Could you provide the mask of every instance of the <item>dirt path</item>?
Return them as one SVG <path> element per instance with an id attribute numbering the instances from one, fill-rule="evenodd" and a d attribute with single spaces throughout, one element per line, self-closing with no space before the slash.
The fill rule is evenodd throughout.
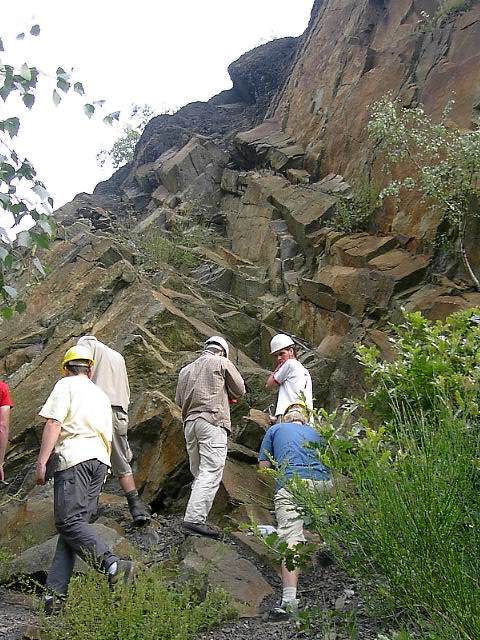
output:
<path id="1" fill-rule="evenodd" d="M 23 636 L 28 626 L 35 624 L 36 620 L 34 599 L 31 596 L 8 590 L 0 587 L 0 640 L 20 640 Z"/>

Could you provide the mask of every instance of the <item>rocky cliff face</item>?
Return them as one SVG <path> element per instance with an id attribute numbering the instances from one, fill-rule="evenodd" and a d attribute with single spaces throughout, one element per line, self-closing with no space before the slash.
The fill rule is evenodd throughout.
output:
<path id="1" fill-rule="evenodd" d="M 387 323 L 401 319 L 401 308 L 420 311 L 437 320 L 458 309 L 480 305 L 480 296 L 453 269 L 438 270 L 432 255 L 411 250 L 423 224 L 414 209 L 404 212 L 403 223 L 387 211 L 379 213 L 380 226 L 367 233 L 341 233 L 331 228 L 339 196 L 351 193 L 348 181 L 363 169 L 376 173 L 375 155 L 367 143 L 364 129 L 368 104 L 389 89 L 409 105 L 423 100 L 432 114 L 442 107 L 454 85 L 458 95 L 453 117 L 461 126 L 470 126 L 478 101 L 480 5 L 429 24 L 420 11 L 435 13 L 434 1 L 316 0 L 307 33 L 300 39 L 284 39 L 249 52 L 229 68 L 234 87 L 207 102 L 188 105 L 174 115 L 154 118 L 146 128 L 132 162 L 96 188 L 93 195 L 82 194 L 55 214 L 62 227 L 46 260 L 47 278 L 26 290 L 28 312 L 0 325 L 0 368 L 12 387 L 16 404 L 7 469 L 28 484 L 41 426 L 35 415 L 58 376 L 60 357 L 82 332 L 91 332 L 125 354 L 132 387 L 131 438 L 136 454 L 138 483 L 146 499 L 159 510 L 172 505 L 181 506 L 189 479 L 178 408 L 173 401 L 178 368 L 195 357 L 207 336 L 221 333 L 232 345 L 233 357 L 246 378 L 250 391 L 233 413 L 235 433 L 216 510 L 238 520 L 254 509 L 266 521 L 271 494 L 255 475 L 254 461 L 266 424 L 264 410 L 273 400 L 262 388 L 269 368 L 268 343 L 273 334 L 282 329 L 298 336 L 302 360 L 311 371 L 317 405 L 334 408 L 346 397 L 364 390 L 362 373 L 354 355 L 354 344 L 360 340 L 377 344 L 387 358 L 392 356 Z"/>
<path id="2" fill-rule="evenodd" d="M 478 72 L 480 61 L 480 6 L 477 2 L 443 3 L 453 9 L 442 16 L 437 15 L 441 4 L 438 0 L 325 0 L 316 2 L 307 34 L 297 53 L 288 81 L 269 111 L 269 116 L 282 124 L 282 128 L 308 150 L 309 166 L 317 176 L 332 172 L 341 173 L 349 179 L 362 175 L 371 177 L 381 185 L 383 179 L 381 164 L 376 162 L 375 150 L 367 140 L 366 129 L 369 105 L 387 93 L 400 100 L 405 107 L 423 104 L 428 113 L 438 117 L 449 100 L 456 99 L 450 118 L 461 128 L 469 128 L 478 120 L 480 105 L 480 81 Z M 418 206 L 412 201 L 411 211 L 387 212 L 382 225 L 394 232 L 429 239 L 435 236 L 438 220 L 426 221 L 418 212 Z"/>

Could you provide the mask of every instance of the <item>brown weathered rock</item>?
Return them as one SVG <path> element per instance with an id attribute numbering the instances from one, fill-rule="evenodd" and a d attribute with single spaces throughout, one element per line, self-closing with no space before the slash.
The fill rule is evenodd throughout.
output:
<path id="1" fill-rule="evenodd" d="M 40 574 L 46 574 L 51 565 L 57 542 L 58 536 L 54 536 L 42 543 L 28 548 L 13 560 L 3 566 L 3 571 L 0 577 L 1 581 L 7 581 L 15 577 L 24 576 L 34 576 Z M 114 530 L 101 524 L 96 523 L 92 525 L 96 532 L 115 554 L 121 557 L 129 556 L 132 552 L 132 549 L 128 542 Z M 87 565 L 78 557 L 75 566 L 75 571 L 82 572 L 87 571 Z"/>
<path id="2" fill-rule="evenodd" d="M 392 250 L 369 261 L 368 265 L 378 270 L 392 278 L 395 284 L 395 290 L 397 291 L 417 283 L 422 280 L 430 263 L 430 257 L 422 255 L 417 255 L 413 256 L 401 250 Z"/>
<path id="3" fill-rule="evenodd" d="M 346 311 L 358 316 L 364 313 L 368 305 L 387 307 L 393 293 L 394 285 L 394 280 L 388 277 L 379 271 L 371 269 L 357 269 L 352 267 L 326 266 L 319 270 L 315 279 L 320 285 L 324 285 L 325 291 L 337 298 L 337 306 L 341 303 Z"/>
<path id="4" fill-rule="evenodd" d="M 365 267 L 369 261 L 380 255 L 385 253 L 396 246 L 396 240 L 392 237 L 379 237 L 370 235 L 366 233 L 356 233 L 347 235 L 330 244 L 329 249 L 330 256 L 329 261 L 332 264 L 354 267 Z"/>
<path id="5" fill-rule="evenodd" d="M 53 512 L 53 487 L 51 483 L 42 487 L 37 487 L 23 500 L 12 499 L 6 500 L 4 506 L 0 507 L 0 538 L 2 542 L 2 548 L 17 553 L 21 552 L 33 545 L 41 543 L 56 534 Z"/>
<path id="6" fill-rule="evenodd" d="M 232 546 L 221 542 L 202 538 L 194 538 L 190 537 L 185 543 L 182 550 L 183 558 L 181 565 L 188 573 L 194 572 L 200 574 L 205 574 L 208 584 L 225 589 L 233 598 L 237 602 L 243 605 L 240 610 L 245 616 L 254 616 L 258 614 L 260 605 L 265 597 L 271 594 L 273 590 L 253 564 L 238 554 Z"/>
<path id="7" fill-rule="evenodd" d="M 307 147 L 308 170 L 315 175 L 331 172 L 344 174 L 348 179 L 367 174 L 369 166 L 374 182 L 384 182 L 383 159 L 373 162 L 366 127 L 370 105 L 389 92 L 400 99 L 405 106 L 423 104 L 427 112 L 438 118 L 454 91 L 456 99 L 450 118 L 462 128 L 470 128 L 477 112 L 480 27 L 480 7 L 475 3 L 440 20 L 423 17 L 422 12 L 434 16 L 439 4 L 434 0 L 417 3 L 407 0 L 383 3 L 360 0 L 332 0 L 318 3 L 287 83 L 268 113 L 268 117 L 284 124 L 286 133 Z M 393 222 L 392 230 L 421 238 L 432 238 L 440 221 L 436 216 L 425 216 L 424 207 L 415 196 L 399 217 L 392 211 L 386 223 Z"/>
<path id="8" fill-rule="evenodd" d="M 228 513 L 229 510 L 242 504 L 248 506 L 252 505 L 261 507 L 268 510 L 273 508 L 273 483 L 263 475 L 258 474 L 257 466 L 233 460 L 227 458 L 221 485 L 214 502 L 214 512 L 217 514 Z"/>
<path id="9" fill-rule="evenodd" d="M 226 164 L 226 159 L 222 150 L 210 141 L 199 137 L 194 137 L 181 149 L 173 156 L 166 159 L 161 165 L 158 170 L 158 178 L 170 193 L 175 193 L 180 192 L 189 187 L 195 182 L 200 175 L 205 173 L 209 165 L 221 166 Z"/>
<path id="10" fill-rule="evenodd" d="M 304 169 L 288 169 L 286 172 L 287 179 L 293 184 L 309 184 L 310 180 L 310 174 Z"/>

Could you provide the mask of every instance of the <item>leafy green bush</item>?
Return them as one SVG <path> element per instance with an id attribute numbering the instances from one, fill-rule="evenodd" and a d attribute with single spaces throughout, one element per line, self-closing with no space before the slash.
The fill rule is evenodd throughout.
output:
<path id="1" fill-rule="evenodd" d="M 406 176 L 402 179 L 392 179 L 380 194 L 380 198 L 390 197 L 400 203 L 409 191 L 415 190 L 421 194 L 426 205 L 438 214 L 440 220 L 446 223 L 467 271 L 476 287 L 480 290 L 480 282 L 473 271 L 464 249 L 464 239 L 467 222 L 470 218 L 479 216 L 480 184 L 478 180 L 478 168 L 480 164 L 480 128 L 465 130 L 452 127 L 448 119 L 454 100 L 447 103 L 440 122 L 434 122 L 421 106 L 414 108 L 405 108 L 398 102 L 386 96 L 372 106 L 369 127 L 369 134 L 379 150 L 383 150 L 387 168 L 391 170 L 400 168 L 401 173 Z"/>
<path id="2" fill-rule="evenodd" d="M 435 18 L 437 18 L 459 12 L 468 10 L 472 5 L 472 0 L 442 0 L 438 9 L 435 14 Z"/>
<path id="3" fill-rule="evenodd" d="M 109 591 L 105 577 L 91 571 L 84 576 L 77 576 L 72 580 L 67 601 L 63 611 L 53 619 L 42 619 L 42 628 L 48 640 L 125 640 L 169 639 L 186 640 L 195 637 L 198 632 L 207 631 L 236 615 L 228 595 L 219 589 L 208 592 L 202 601 L 197 590 L 190 584 L 176 590 L 169 585 L 161 569 L 140 573 L 133 586 L 118 588 L 113 594 Z"/>
<path id="4" fill-rule="evenodd" d="M 335 473 L 348 475 L 348 482 L 338 483 L 336 496 L 324 499 L 308 491 L 302 482 L 289 485 L 302 512 L 308 516 L 312 526 L 329 544 L 342 564 L 364 585 L 365 593 L 390 616 L 400 614 L 413 625 L 413 637 L 432 640 L 474 640 L 480 637 L 480 558 L 478 552 L 480 541 L 480 432 L 478 428 L 479 352 L 480 329 L 471 320 L 473 310 L 456 313 L 444 322 L 429 322 L 418 314 L 409 314 L 393 339 L 398 358 L 392 363 L 382 362 L 377 351 L 360 346 L 360 357 L 373 384 L 373 389 L 366 402 L 376 428 L 365 418 L 354 420 L 357 405 L 351 403 L 346 412 L 329 415 L 324 411 L 313 412 L 313 421 L 326 439 L 327 447 L 318 455 Z M 325 508 L 330 517 L 327 522 L 324 516 Z"/>
<path id="5" fill-rule="evenodd" d="M 360 359 L 372 384 L 372 389 L 367 398 L 366 405 L 374 414 L 387 422 L 395 416 L 399 408 L 403 412 L 422 410 L 423 415 L 428 416 L 438 404 L 440 398 L 446 401 L 454 414 L 460 411 L 465 418 L 477 418 L 479 413 L 478 392 L 480 381 L 480 326 L 470 320 L 478 314 L 480 309 L 471 309 L 449 316 L 445 321 L 432 322 L 423 317 L 419 312 L 407 314 L 402 325 L 392 327 L 395 335 L 392 339 L 397 353 L 396 359 L 392 362 L 383 361 L 376 347 L 359 346 L 358 350 Z"/>
<path id="6" fill-rule="evenodd" d="M 171 225 L 168 234 L 162 231 L 150 231 L 140 240 L 140 247 L 143 253 L 146 266 L 151 269 L 156 269 L 163 264 L 168 264 L 177 269 L 193 269 L 200 265 L 201 261 L 200 257 L 192 249 L 206 242 L 207 236 L 207 229 L 199 224 L 187 227 L 185 222 L 180 221 Z"/>
<path id="7" fill-rule="evenodd" d="M 372 218 L 372 215 L 380 204 L 379 193 L 369 182 L 364 182 L 359 184 L 353 191 L 352 196 L 341 196 L 337 198 L 336 209 L 336 213 L 329 224 L 334 228 L 339 231 L 351 232 L 364 231 L 367 227 Z"/>
<path id="8" fill-rule="evenodd" d="M 354 493 L 341 490 L 328 506 L 332 524 L 318 523 L 318 528 L 350 570 L 366 584 L 369 592 L 394 610 L 402 607 L 417 621 L 429 618 L 445 638 L 463 638 L 471 640 L 480 637 L 480 603 L 478 599 L 480 570 L 478 554 L 480 518 L 478 508 L 478 470 L 479 434 L 460 416 L 454 417 L 442 404 L 428 418 L 419 414 L 417 418 L 401 412 L 396 416 L 394 434 L 388 443 L 396 454 L 381 462 L 373 452 L 369 461 L 366 457 L 353 460 L 350 469 Z"/>

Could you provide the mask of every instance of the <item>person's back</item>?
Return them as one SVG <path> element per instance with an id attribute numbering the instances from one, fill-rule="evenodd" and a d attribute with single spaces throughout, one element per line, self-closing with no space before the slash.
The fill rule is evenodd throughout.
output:
<path id="1" fill-rule="evenodd" d="M 133 454 L 128 441 L 128 411 L 130 400 L 130 391 L 125 360 L 121 354 L 98 340 L 95 336 L 87 335 L 79 338 L 76 344 L 88 348 L 95 362 L 92 373 L 92 381 L 108 396 L 113 416 L 113 434 L 111 459 L 112 473 L 117 477 L 126 497 L 134 522 L 141 525 L 150 521 L 150 516 L 141 501 L 137 491 L 131 465 Z"/>
<path id="2" fill-rule="evenodd" d="M 194 478 L 190 498 L 186 509 L 182 526 L 186 533 L 218 538 L 220 534 L 207 525 L 206 521 L 222 478 L 227 452 L 227 435 L 231 427 L 229 401 L 235 401 L 245 393 L 245 385 L 242 377 L 232 362 L 228 359 L 229 345 L 222 336 L 212 336 L 205 341 L 203 354 L 180 371 L 175 398 L 182 411 L 186 446 L 189 458 L 191 472 Z"/>
<path id="3" fill-rule="evenodd" d="M 78 339 L 77 344 L 85 346 L 89 348 L 95 361 L 95 365 L 93 369 L 92 381 L 106 393 L 110 400 L 110 405 L 121 407 L 127 414 L 130 400 L 130 392 L 125 361 L 123 357 L 120 353 L 101 342 L 93 336 L 84 336 Z"/>
<path id="4" fill-rule="evenodd" d="M 295 475 L 305 479 L 318 480 L 330 480 L 330 470 L 322 464 L 318 457 L 317 447 L 321 447 L 325 444 L 323 439 L 314 428 L 309 425 L 296 422 L 277 423 L 269 428 L 264 438 L 260 452 L 260 460 L 264 459 L 264 449 L 271 454 L 278 468 L 283 471 L 285 479 L 277 481 L 277 488 L 281 486 Z"/>
<path id="5" fill-rule="evenodd" d="M 281 477 L 277 480 L 274 499 L 278 537 L 291 548 L 306 541 L 303 528 L 304 524 L 302 514 L 291 491 L 294 477 L 301 477 L 300 481 L 314 495 L 326 495 L 334 489 L 329 468 L 319 460 L 318 449 L 325 446 L 324 440 L 315 429 L 306 423 L 306 416 L 294 404 L 284 416 L 285 422 L 277 423 L 268 429 L 262 442 L 258 459 L 260 468 L 273 467 L 281 471 Z M 270 620 L 285 620 L 298 610 L 297 588 L 299 569 L 291 570 L 282 562 L 282 600 L 280 606 L 274 607 L 268 616 Z"/>
<path id="6" fill-rule="evenodd" d="M 232 362 L 225 357 L 205 351 L 201 356 L 180 370 L 176 395 L 176 402 L 182 409 L 182 417 L 184 422 L 198 418 L 203 418 L 215 425 L 230 430 L 231 424 L 230 420 L 229 399 L 237 399 L 245 393 L 244 382 Z"/>
<path id="7" fill-rule="evenodd" d="M 112 415 L 109 400 L 105 393 L 100 389 L 86 376 L 73 376 L 63 378 L 57 382 L 47 402 L 41 410 L 40 415 L 48 419 L 55 419 L 62 425 L 56 446 L 56 451 L 59 456 L 58 470 L 64 469 L 89 459 L 97 459 L 108 467 L 110 463 L 110 451 L 112 436 Z"/>

